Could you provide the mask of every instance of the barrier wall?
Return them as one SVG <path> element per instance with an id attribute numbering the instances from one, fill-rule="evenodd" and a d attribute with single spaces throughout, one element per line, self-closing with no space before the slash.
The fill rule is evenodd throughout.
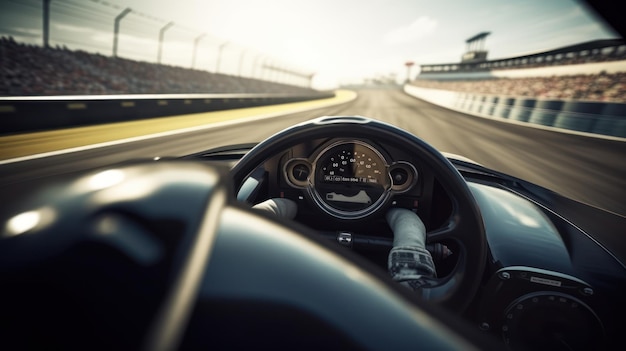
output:
<path id="1" fill-rule="evenodd" d="M 457 111 L 482 117 L 528 123 L 561 129 L 615 137 L 626 138 L 626 104 L 582 101 L 547 100 L 518 97 L 477 94 L 422 88 L 406 84 L 404 88 L 406 93 L 431 103 Z"/>
<path id="2" fill-rule="evenodd" d="M 335 97 L 333 92 L 321 92 L 317 94 L 302 95 L 284 94 L 203 94 L 181 95 L 119 95 L 97 96 L 64 96 L 42 97 L 0 97 L 0 135 L 5 134 L 92 125 L 185 114 L 286 103 Z"/>

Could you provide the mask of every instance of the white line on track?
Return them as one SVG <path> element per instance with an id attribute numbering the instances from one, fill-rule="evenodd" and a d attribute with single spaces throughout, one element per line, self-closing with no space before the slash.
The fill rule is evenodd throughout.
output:
<path id="1" fill-rule="evenodd" d="M 4 160 L 0 160 L 0 165 L 15 163 L 48 157 L 83 151 L 128 143 L 146 140 L 197 131 L 223 127 L 233 125 L 277 117 L 288 114 L 303 112 L 316 109 L 329 107 L 338 105 L 352 101 L 357 98 L 356 92 L 349 100 L 341 101 L 322 106 L 304 107 L 291 110 L 255 115 L 248 117 L 240 118 L 228 121 L 217 122 L 204 125 L 179 129 L 123 139 L 82 146 L 59 150 L 47 152 Z"/>

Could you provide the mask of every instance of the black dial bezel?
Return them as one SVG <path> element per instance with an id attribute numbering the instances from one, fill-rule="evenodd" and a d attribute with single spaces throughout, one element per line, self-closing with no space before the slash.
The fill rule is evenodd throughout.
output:
<path id="1" fill-rule="evenodd" d="M 384 155 L 375 147 L 368 143 L 361 140 L 341 140 L 332 143 L 323 148 L 317 155 L 312 163 L 313 167 L 307 188 L 308 193 L 313 200 L 322 210 L 336 218 L 343 219 L 361 219 L 373 213 L 382 207 L 390 197 L 393 183 L 389 171 L 389 163 Z M 329 153 L 338 148 L 347 145 L 356 145 L 367 149 L 376 157 L 381 164 L 379 168 L 381 169 L 385 180 L 384 184 L 381 184 L 383 190 L 380 196 L 372 201 L 370 205 L 362 209 L 354 210 L 344 210 L 337 208 L 326 201 L 324 197 L 318 192 L 320 181 L 318 178 L 318 167 L 321 167 L 320 161 L 325 159 Z"/>

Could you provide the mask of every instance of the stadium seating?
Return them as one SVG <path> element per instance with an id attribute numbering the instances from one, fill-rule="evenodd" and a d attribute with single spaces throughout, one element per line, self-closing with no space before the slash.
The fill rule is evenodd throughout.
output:
<path id="1" fill-rule="evenodd" d="M 302 87 L 242 77 L 238 77 L 179 67 L 132 60 L 89 53 L 82 51 L 74 51 L 59 47 L 46 49 L 39 46 L 18 43 L 11 38 L 0 37 L 0 96 L 74 95 L 131 94 L 257 93 L 308 93 L 314 90 Z"/>
<path id="2" fill-rule="evenodd" d="M 420 79 L 414 80 L 411 84 L 419 87 L 452 91 L 511 96 L 520 97 L 528 97 L 540 99 L 579 100 L 626 103 L 626 72 L 619 72 L 615 73 L 604 73 L 588 75 L 579 75 L 517 78 L 501 78 L 470 80 L 432 80 Z"/>

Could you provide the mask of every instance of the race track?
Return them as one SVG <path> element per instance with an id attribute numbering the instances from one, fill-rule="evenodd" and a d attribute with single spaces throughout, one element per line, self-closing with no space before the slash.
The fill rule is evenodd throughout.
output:
<path id="1" fill-rule="evenodd" d="M 533 128 L 465 115 L 432 105 L 407 95 L 399 89 L 365 89 L 360 91 L 356 100 L 342 105 L 317 109 L 238 125 L 191 132 L 36 159 L 0 165 L 0 193 L 5 204 L 12 197 L 27 191 L 24 180 L 41 179 L 40 184 L 72 172 L 109 165 L 130 159 L 160 156 L 179 156 L 227 144 L 257 142 L 283 128 L 298 122 L 325 115 L 361 115 L 390 122 L 419 136 L 440 150 L 460 154 L 486 166 L 533 182 L 580 201 L 626 216 L 626 142 L 606 140 Z"/>

